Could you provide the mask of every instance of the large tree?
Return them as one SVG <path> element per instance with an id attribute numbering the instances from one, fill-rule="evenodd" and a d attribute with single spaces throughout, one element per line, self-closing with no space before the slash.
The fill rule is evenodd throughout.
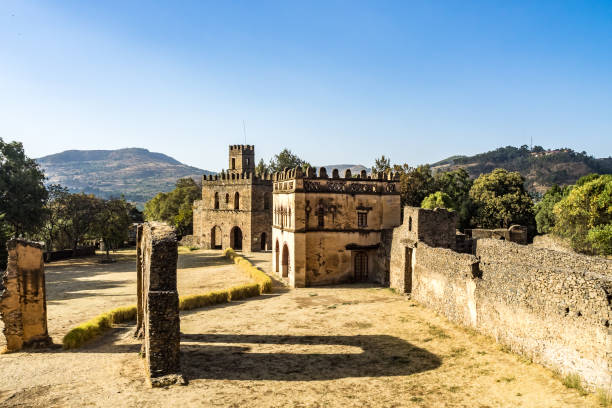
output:
<path id="1" fill-rule="evenodd" d="M 176 188 L 170 192 L 166 193 L 158 193 L 155 197 L 145 204 L 145 209 L 144 213 L 146 220 L 162 221 L 172 225 L 176 228 L 180 236 L 191 234 L 193 230 L 193 215 L 192 210 L 193 202 L 201 197 L 201 188 L 190 178 L 185 178 L 177 181 Z"/>
<path id="2" fill-rule="evenodd" d="M 535 219 L 538 233 L 543 234 L 550 233 L 555 225 L 555 216 L 553 210 L 554 206 L 566 196 L 572 188 L 570 187 L 561 187 L 556 184 L 554 184 L 544 195 L 540 201 L 535 206 Z"/>
<path id="3" fill-rule="evenodd" d="M 392 169 L 391 168 L 391 163 L 389 158 L 388 158 L 384 155 L 377 159 L 375 159 L 375 163 L 372 167 L 371 169 L 373 173 L 383 173 L 387 172 Z"/>
<path id="4" fill-rule="evenodd" d="M 109 258 L 109 252 L 111 248 L 116 249 L 128 238 L 128 229 L 131 223 L 130 214 L 130 205 L 122 198 L 118 199 L 112 199 L 101 201 L 99 211 L 96 217 L 95 225 L 93 229 L 95 235 L 103 240 L 107 258 Z"/>
<path id="5" fill-rule="evenodd" d="M 3 217 L 2 222 L 6 223 L 11 229 L 10 233 L 18 236 L 23 234 L 35 232 L 43 223 L 45 202 L 47 198 L 47 191 L 44 185 L 45 176 L 43 172 L 35 161 L 26 156 L 22 144 L 18 142 L 5 143 L 0 137 L 0 213 Z"/>
<path id="6" fill-rule="evenodd" d="M 518 224 L 530 227 L 534 225 L 533 203 L 531 198 L 524 188 L 524 178 L 517 172 L 510 172 L 504 169 L 496 169 L 490 173 L 480 175 L 474 182 L 470 190 L 470 196 L 477 207 L 475 216 L 473 218 L 473 224 L 483 228 L 506 228 L 513 224 Z"/>
<path id="7" fill-rule="evenodd" d="M 289 149 L 285 148 L 280 153 L 276 155 L 271 159 L 268 167 L 268 171 L 272 172 L 276 172 L 284 170 L 285 168 L 306 167 L 311 165 L 299 157 L 291 152 Z"/>
<path id="8" fill-rule="evenodd" d="M 416 207 L 420 206 L 424 198 L 437 191 L 436 185 L 430 169 L 429 165 L 422 165 L 415 168 L 409 166 L 406 164 L 402 166 L 395 165 L 394 170 L 400 173 L 400 193 L 402 205 L 416 206 Z"/>
<path id="9" fill-rule="evenodd" d="M 103 201 L 95 196 L 82 193 L 77 194 L 68 194 L 60 203 L 60 217 L 63 221 L 60 227 L 62 232 L 69 242 L 73 250 L 74 250 L 88 238 L 93 239 L 99 238 L 95 233 L 96 219 L 102 210 L 103 205 Z"/>
<path id="10" fill-rule="evenodd" d="M 570 240 L 574 249 L 580 251 L 600 253 L 605 255 L 611 239 L 609 226 L 612 222 L 612 175 L 602 175 L 595 177 L 589 176 L 589 180 L 574 187 L 569 194 L 554 206 L 555 224 L 553 232 Z"/>

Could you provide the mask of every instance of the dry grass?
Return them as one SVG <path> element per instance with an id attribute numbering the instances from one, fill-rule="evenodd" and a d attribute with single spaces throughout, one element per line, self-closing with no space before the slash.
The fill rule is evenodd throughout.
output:
<path id="1" fill-rule="evenodd" d="M 238 285 L 225 289 L 185 296 L 179 298 L 179 310 L 183 311 L 230 302 L 257 296 L 263 293 L 268 293 L 272 291 L 272 280 L 262 271 L 254 266 L 251 262 L 235 253 L 232 249 L 228 248 L 224 253 L 225 257 L 231 260 L 236 264 L 253 279 L 255 283 Z M 113 325 L 135 320 L 137 312 L 136 305 L 114 309 L 104 313 L 70 330 L 64 337 L 62 342 L 65 349 L 79 348 L 89 341 L 103 333 Z M 180 247 L 184 251 L 191 251 L 198 248 Z"/>

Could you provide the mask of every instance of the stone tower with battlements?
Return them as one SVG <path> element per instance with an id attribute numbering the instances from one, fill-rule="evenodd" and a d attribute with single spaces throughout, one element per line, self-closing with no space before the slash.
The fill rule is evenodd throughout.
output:
<path id="1" fill-rule="evenodd" d="M 193 238 L 200 247 L 218 249 L 232 248 L 249 252 L 271 249 L 272 217 L 272 183 L 271 176 L 267 174 L 255 175 L 255 149 L 253 145 L 229 145 L 229 170 L 216 175 L 204 176 L 202 180 L 202 199 L 194 202 L 193 207 Z"/>

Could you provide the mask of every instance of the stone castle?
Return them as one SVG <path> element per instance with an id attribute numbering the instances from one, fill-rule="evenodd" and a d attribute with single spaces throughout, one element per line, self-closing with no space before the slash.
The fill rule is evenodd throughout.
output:
<path id="1" fill-rule="evenodd" d="M 273 268 L 282 278 L 287 278 L 291 286 L 300 287 L 356 281 L 361 282 L 384 282 L 384 260 L 379 256 L 383 232 L 400 224 L 400 197 L 396 179 L 391 173 L 372 177 L 368 176 L 365 170 L 354 177 L 348 169 L 342 179 L 335 168 L 330 177 L 324 168 L 320 168 L 317 176 L 311 167 L 304 171 L 298 167 L 274 175 L 273 226 L 272 232 L 273 246 Z"/>
<path id="2" fill-rule="evenodd" d="M 591 386 L 610 389 L 612 380 L 612 260 L 564 253 L 527 245 L 527 230 L 515 225 L 505 230 L 467 230 L 462 234 L 456 232 L 456 214 L 443 209 L 401 208 L 397 174 L 352 174 L 348 171 L 341 177 L 336 169 L 327 175 L 327 169 L 297 168 L 259 177 L 254 176 L 254 146 L 230 146 L 230 171 L 203 179 L 202 200 L 194 204 L 194 237 L 206 248 L 233 248 L 248 251 L 272 249 L 272 270 L 293 288 L 349 282 L 370 282 L 388 286 L 439 312 L 452 321 L 491 336 L 497 341 L 541 364 L 564 373 L 576 373 Z"/>
<path id="3" fill-rule="evenodd" d="M 249 252 L 271 249 L 272 217 L 272 181 L 269 175 L 255 175 L 255 150 L 253 145 L 230 145 L 229 150 L 229 170 L 216 175 L 203 176 L 202 183 L 202 199 L 194 202 L 193 207 L 193 234 L 192 241 L 201 248 L 218 249 L 232 248 Z"/>

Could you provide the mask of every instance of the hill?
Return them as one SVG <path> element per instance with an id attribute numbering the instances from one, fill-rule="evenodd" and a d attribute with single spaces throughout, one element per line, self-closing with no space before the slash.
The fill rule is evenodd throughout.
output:
<path id="1" fill-rule="evenodd" d="M 612 158 L 595 158 L 584 152 L 579 153 L 567 148 L 550 150 L 545 150 L 538 145 L 531 150 L 526 146 L 518 147 L 509 146 L 472 156 L 453 156 L 435 163 L 431 164 L 433 172 L 453 170 L 464 167 L 472 177 L 477 177 L 483 173 L 489 172 L 497 168 L 504 168 L 511 171 L 517 171 L 525 177 L 527 189 L 533 192 L 544 193 L 552 184 L 566 185 L 573 184 L 581 177 L 590 173 L 598 173 L 603 174 L 612 173 Z"/>
<path id="2" fill-rule="evenodd" d="M 106 198 L 123 194 L 127 200 L 135 204 L 140 208 L 157 193 L 161 191 L 165 192 L 173 189 L 177 179 L 185 177 L 193 177 L 199 184 L 202 174 L 211 174 L 211 172 L 186 165 L 164 154 L 152 152 L 141 148 L 128 148 L 115 150 L 70 150 L 36 159 L 47 175 L 49 184 L 60 184 L 66 187 L 72 192 L 81 192 L 90 193 Z"/>

